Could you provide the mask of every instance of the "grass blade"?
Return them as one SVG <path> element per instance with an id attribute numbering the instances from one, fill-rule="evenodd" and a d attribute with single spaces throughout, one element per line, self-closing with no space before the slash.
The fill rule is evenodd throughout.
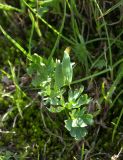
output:
<path id="1" fill-rule="evenodd" d="M 0 3 L 0 9 L 4 10 L 5 11 L 13 11 L 22 12 L 22 10 L 14 7 L 10 5 Z"/>

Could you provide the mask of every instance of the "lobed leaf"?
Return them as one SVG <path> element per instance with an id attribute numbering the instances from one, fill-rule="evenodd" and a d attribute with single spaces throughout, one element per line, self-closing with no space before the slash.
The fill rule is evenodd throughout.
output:
<path id="1" fill-rule="evenodd" d="M 73 128 L 72 128 L 70 132 L 71 136 L 75 138 L 77 140 L 81 140 L 83 138 L 87 135 L 87 131 L 86 128 L 75 127 Z"/>

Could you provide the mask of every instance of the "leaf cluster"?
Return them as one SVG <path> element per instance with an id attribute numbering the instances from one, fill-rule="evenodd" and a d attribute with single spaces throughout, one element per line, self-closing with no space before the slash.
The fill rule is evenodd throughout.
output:
<path id="1" fill-rule="evenodd" d="M 52 59 L 48 60 L 41 57 L 36 54 L 33 55 L 31 59 L 32 59 L 30 65 L 27 70 L 29 75 L 33 77 L 32 80 L 32 85 L 35 87 L 39 87 L 40 89 L 39 95 L 40 94 L 41 95 L 44 102 L 44 105 L 46 105 L 48 110 L 53 113 L 59 113 L 63 111 L 65 111 L 67 118 L 68 119 L 64 120 L 65 124 L 65 128 L 70 132 L 71 136 L 78 140 L 86 136 L 87 132 L 86 126 L 94 124 L 93 123 L 93 117 L 92 115 L 87 113 L 87 108 L 84 106 L 88 105 L 91 99 L 89 98 L 87 94 L 82 94 L 84 89 L 83 85 L 78 89 L 72 89 L 71 86 L 72 81 L 73 77 L 73 64 L 70 60 L 69 51 L 70 53 L 70 49 L 68 46 L 64 52 L 63 60 L 60 63 L 60 60 L 56 60 L 56 62 Z M 67 85 L 69 88 L 68 92 L 66 89 Z"/>

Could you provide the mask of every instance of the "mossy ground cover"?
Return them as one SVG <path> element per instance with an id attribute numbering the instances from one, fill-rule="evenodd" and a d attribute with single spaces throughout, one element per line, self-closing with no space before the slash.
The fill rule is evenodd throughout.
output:
<path id="1" fill-rule="evenodd" d="M 58 160 L 116 160 L 123 159 L 122 149 L 123 139 L 123 130 L 122 117 L 123 111 L 122 106 L 123 102 L 122 98 L 123 88 L 122 82 L 123 74 L 123 11 L 123 0 L 108 1 L 88 0 L 18 0 L 14 1 L 2 0 L 0 2 L 0 160 L 7 160 L 11 159 Z"/>

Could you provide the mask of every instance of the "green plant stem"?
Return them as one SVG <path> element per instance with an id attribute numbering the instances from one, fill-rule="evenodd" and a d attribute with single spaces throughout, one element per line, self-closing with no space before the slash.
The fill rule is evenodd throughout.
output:
<path id="1" fill-rule="evenodd" d="M 106 69 L 102 71 L 89 76 L 78 80 L 73 81 L 71 84 L 76 84 L 84 81 L 98 76 L 111 71 L 111 68 L 107 68 L 109 69 Z"/>
<path id="2" fill-rule="evenodd" d="M 84 160 L 84 141 L 81 148 L 81 160 Z"/>

